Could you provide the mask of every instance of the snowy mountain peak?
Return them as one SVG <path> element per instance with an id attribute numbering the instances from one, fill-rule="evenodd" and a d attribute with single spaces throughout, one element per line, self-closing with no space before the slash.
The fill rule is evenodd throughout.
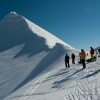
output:
<path id="1" fill-rule="evenodd" d="M 7 23 L 13 24 L 13 22 L 23 21 L 21 20 L 25 21 L 25 19 L 20 15 L 15 12 L 10 12 L 9 14 L 4 17 L 1 21 L 1 23 L 4 23 L 2 24 Z"/>
<path id="2" fill-rule="evenodd" d="M 12 16 L 16 16 L 19 15 L 15 12 L 10 12 L 9 15 Z"/>
<path id="3" fill-rule="evenodd" d="M 16 91 L 32 81 L 38 77 L 38 76 L 50 71 L 59 67 L 63 67 L 62 62 L 64 65 L 64 58 L 66 51 L 68 54 L 72 54 L 73 51 L 77 52 L 73 48 L 61 40 L 45 30 L 37 25 L 33 23 L 24 17 L 15 13 L 16 12 L 11 12 L 11 13 L 4 17 L 4 18 L 0 23 L 0 100 L 5 100 L 3 99 L 5 98 Z M 10 100 L 12 99 L 4 99 L 6 100 Z M 41 82 L 39 79 L 39 83 Z M 37 83 L 38 81 L 35 83 L 38 85 Z M 32 85 L 34 83 L 33 81 Z M 36 86 L 35 86 L 36 88 L 38 87 Z M 22 100 L 24 99 L 19 99 Z M 36 99 L 39 100 L 41 99 Z"/>
<path id="4" fill-rule="evenodd" d="M 1 51 L 9 49 L 18 45 L 24 44 L 26 45 L 24 49 L 24 54 L 27 50 L 28 53 L 36 51 L 34 52 L 41 52 L 39 51 L 46 50 L 50 49 L 54 47 L 55 47 L 57 43 L 61 44 L 59 45 L 67 49 L 75 49 L 73 48 L 69 45 L 64 42 L 50 33 L 45 30 L 37 25 L 33 23 L 24 17 L 20 15 L 19 16 L 16 12 L 12 12 L 10 13 L 6 16 L 4 18 L 1 22 L 0 25 L 0 48 L 1 46 L 0 51 Z M 7 37 L 6 41 L 4 41 L 5 39 L 5 37 Z M 33 48 L 37 49 L 37 51 L 32 49 L 35 49 Z M 40 49 L 41 47 L 41 50 Z"/>
<path id="5" fill-rule="evenodd" d="M 20 16 L 15 12 L 10 12 L 9 14 L 4 17 L 9 18 L 17 17 Z"/>

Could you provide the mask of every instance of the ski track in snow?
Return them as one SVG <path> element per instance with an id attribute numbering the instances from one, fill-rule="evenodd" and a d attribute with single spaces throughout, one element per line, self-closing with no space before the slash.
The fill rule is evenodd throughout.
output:
<path id="1" fill-rule="evenodd" d="M 39 79 L 37 83 L 34 87 L 30 87 L 24 94 L 26 96 L 30 95 L 34 93 L 35 93 L 36 89 L 38 89 L 41 84 L 49 74 L 50 73 L 47 73 L 43 75 L 40 80 Z M 24 100 L 27 100 L 27 96 L 26 99 Z"/>
<path id="2" fill-rule="evenodd" d="M 44 80 L 48 77 L 49 73 L 49 72 L 45 74 L 41 76 L 42 77 L 38 80 L 37 80 L 34 82 L 35 84 L 28 87 L 27 86 L 27 90 L 21 95 L 18 95 L 12 98 L 6 100 L 10 100 L 15 98 L 26 97 L 24 100 L 28 100 L 28 96 L 30 96 L 34 94 L 35 94 L 35 92 L 39 87 Z"/>

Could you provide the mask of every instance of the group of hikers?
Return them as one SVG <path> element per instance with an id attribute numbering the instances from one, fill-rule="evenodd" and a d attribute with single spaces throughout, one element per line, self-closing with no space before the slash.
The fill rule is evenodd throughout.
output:
<path id="1" fill-rule="evenodd" d="M 87 52 L 87 55 L 84 49 L 81 49 L 81 52 L 79 54 L 80 61 L 78 63 L 83 65 L 83 68 L 81 69 L 85 69 L 86 67 L 86 63 L 84 62 L 88 61 L 86 62 L 92 62 L 96 60 L 96 56 L 94 56 L 94 48 L 92 47 L 90 47 L 90 56 L 91 56 L 89 60 L 88 58 L 86 61 L 86 56 L 89 54 Z M 69 68 L 70 66 L 69 62 L 70 58 L 68 54 L 66 52 L 65 60 L 65 64 L 66 68 Z M 75 64 L 75 54 L 73 52 L 71 56 L 72 62 L 72 64 Z M 99 55 L 100 53 L 100 49 L 98 49 Z"/>

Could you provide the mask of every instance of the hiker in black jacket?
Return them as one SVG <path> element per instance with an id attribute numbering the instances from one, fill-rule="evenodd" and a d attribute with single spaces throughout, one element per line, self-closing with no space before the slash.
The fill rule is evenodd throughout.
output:
<path id="1" fill-rule="evenodd" d="M 65 64 L 66 68 L 69 68 L 70 67 L 69 62 L 70 56 L 69 58 L 68 54 L 66 54 L 65 59 Z"/>

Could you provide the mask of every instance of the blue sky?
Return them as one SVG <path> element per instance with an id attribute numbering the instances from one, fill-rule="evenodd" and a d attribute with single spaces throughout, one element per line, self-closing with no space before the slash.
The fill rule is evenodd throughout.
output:
<path id="1" fill-rule="evenodd" d="M 1 19 L 6 15 L 12 11 L 14 11 L 19 14 L 22 15 L 30 20 L 41 27 L 53 34 L 75 48 L 80 49 L 82 48 L 86 50 L 89 50 L 91 45 L 92 46 L 95 47 L 100 46 L 100 0 L 0 0 L 0 19 Z"/>

